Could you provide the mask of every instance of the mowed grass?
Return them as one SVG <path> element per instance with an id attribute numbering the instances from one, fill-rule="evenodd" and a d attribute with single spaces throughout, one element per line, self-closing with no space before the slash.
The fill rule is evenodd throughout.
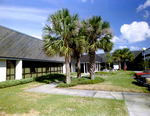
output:
<path id="1" fill-rule="evenodd" d="M 147 90 L 145 86 L 141 85 L 138 83 L 132 78 L 130 77 L 133 77 L 134 73 L 133 71 L 118 71 L 116 75 L 99 75 L 99 76 L 104 78 L 105 80 L 104 82 L 97 84 L 90 85 L 92 84 L 84 85 L 78 85 L 74 87 L 72 87 L 70 88 L 77 89 L 93 90 L 113 91 L 128 92 L 133 92 L 146 93 L 150 93 L 150 91 Z M 97 74 L 96 76 L 98 76 Z"/>
<path id="2" fill-rule="evenodd" d="M 33 87 L 41 85 L 37 82 L 33 82 L 31 83 L 25 84 L 12 87 L 11 87 L 0 89 L 0 116 L 47 116 L 97 116 L 128 116 L 127 110 L 126 108 L 125 101 L 123 100 L 103 99 L 99 98 L 81 97 L 77 97 L 62 95 L 44 94 L 40 93 L 36 93 L 26 92 L 22 90 Z"/>

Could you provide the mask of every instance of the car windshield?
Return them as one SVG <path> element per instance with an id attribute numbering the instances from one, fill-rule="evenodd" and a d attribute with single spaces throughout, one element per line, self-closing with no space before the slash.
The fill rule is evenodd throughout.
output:
<path id="1" fill-rule="evenodd" d="M 148 68 L 146 71 L 143 72 L 146 73 L 150 70 Z"/>

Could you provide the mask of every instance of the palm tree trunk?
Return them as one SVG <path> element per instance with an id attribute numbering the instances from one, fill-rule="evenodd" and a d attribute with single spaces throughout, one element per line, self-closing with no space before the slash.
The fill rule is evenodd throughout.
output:
<path id="1" fill-rule="evenodd" d="M 119 61 L 119 70 L 121 70 L 121 61 Z"/>
<path id="2" fill-rule="evenodd" d="M 81 76 L 81 67 L 80 63 L 81 59 L 80 61 L 81 58 L 79 54 L 77 57 L 77 78 L 80 78 Z"/>
<path id="3" fill-rule="evenodd" d="M 93 79 L 94 81 L 95 69 L 95 50 L 90 49 L 89 51 L 89 55 L 90 59 L 89 58 L 90 68 L 90 72 L 89 70 L 90 74 L 91 79 Z"/>
<path id="4" fill-rule="evenodd" d="M 70 70 L 69 61 L 69 57 L 65 57 L 66 69 L 66 82 L 67 84 L 71 83 L 70 74 Z"/>

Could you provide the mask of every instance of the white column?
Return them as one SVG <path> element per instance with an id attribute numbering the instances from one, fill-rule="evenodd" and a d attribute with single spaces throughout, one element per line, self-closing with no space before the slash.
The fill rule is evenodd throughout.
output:
<path id="1" fill-rule="evenodd" d="M 85 72 L 85 62 L 84 64 L 84 74 Z"/>
<path id="2" fill-rule="evenodd" d="M 6 81 L 6 60 L 4 60 L 0 59 L 0 83 L 2 81 Z"/>
<path id="3" fill-rule="evenodd" d="M 63 66 L 63 73 L 66 73 L 66 67 L 64 63 Z"/>
<path id="4" fill-rule="evenodd" d="M 71 72 L 73 72 L 73 64 L 71 62 Z"/>
<path id="5" fill-rule="evenodd" d="M 88 66 L 86 62 L 86 73 L 88 73 Z"/>
<path id="6" fill-rule="evenodd" d="M 96 67 L 97 63 L 95 63 L 95 71 L 96 73 L 97 69 Z"/>
<path id="7" fill-rule="evenodd" d="M 99 71 L 101 71 L 101 64 L 99 62 Z"/>
<path id="8" fill-rule="evenodd" d="M 18 60 L 16 61 L 15 74 L 15 79 L 22 79 L 22 60 Z"/>
<path id="9" fill-rule="evenodd" d="M 71 70 L 72 72 L 76 72 L 76 67 L 75 63 L 71 63 Z"/>

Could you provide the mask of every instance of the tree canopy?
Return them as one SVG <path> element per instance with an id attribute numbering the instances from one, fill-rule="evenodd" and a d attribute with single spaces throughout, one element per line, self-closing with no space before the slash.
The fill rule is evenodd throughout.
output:
<path id="1" fill-rule="evenodd" d="M 61 9 L 63 10 L 59 10 L 53 14 L 49 16 L 47 21 L 48 23 L 44 28 L 44 43 L 45 41 L 44 49 L 47 55 L 52 56 L 58 55 L 59 54 L 61 56 L 65 56 L 66 70 L 66 82 L 69 83 L 70 83 L 70 73 L 69 60 L 73 51 L 72 45 L 73 43 L 73 38 L 77 35 L 78 31 L 78 27 L 76 25 L 78 21 L 78 14 L 72 15 L 70 14 L 68 9 Z"/>
<path id="2" fill-rule="evenodd" d="M 113 60 L 115 60 L 119 62 L 119 68 L 121 71 L 121 60 L 124 61 L 124 66 L 127 67 L 126 63 L 127 59 L 129 61 L 133 61 L 134 60 L 134 56 L 131 51 L 127 48 L 123 48 L 125 49 L 116 49 L 113 54 L 112 56 Z"/>
<path id="3" fill-rule="evenodd" d="M 80 62 L 80 58 L 82 54 L 86 51 L 89 55 L 90 57 L 90 62 L 89 60 L 90 66 L 90 73 L 91 79 L 94 79 L 95 63 L 95 52 L 99 49 L 101 49 L 105 51 L 105 52 L 109 52 L 113 48 L 113 44 L 111 41 L 113 33 L 111 31 L 109 22 L 103 21 L 102 20 L 101 16 L 93 16 L 92 18 L 85 20 L 82 21 L 82 24 L 79 20 L 79 18 L 78 14 L 72 15 L 70 13 L 68 9 L 61 9 L 63 10 L 59 10 L 53 14 L 50 15 L 47 20 L 47 23 L 44 28 L 44 32 L 43 36 L 45 44 L 44 45 L 44 49 L 46 54 L 50 56 L 54 56 L 57 55 L 61 56 L 65 56 L 66 72 L 66 82 L 70 84 L 70 74 L 69 59 L 73 56 L 77 58 L 77 62 L 81 63 Z M 78 72 L 80 70 L 80 66 L 79 68 Z"/>
<path id="4" fill-rule="evenodd" d="M 89 54 L 90 58 L 89 62 L 90 64 L 90 75 L 91 79 L 94 79 L 95 69 L 95 52 L 99 49 L 101 49 L 105 51 L 106 52 L 107 52 L 111 51 L 113 47 L 113 43 L 111 41 L 112 37 L 112 33 L 113 34 L 111 29 L 110 28 L 109 22 L 103 21 L 102 20 L 101 16 L 93 16 L 92 18 L 85 20 L 83 20 L 84 30 L 85 28 L 85 33 L 84 33 L 86 38 L 87 44 L 88 42 L 87 47 L 87 53 Z"/>

